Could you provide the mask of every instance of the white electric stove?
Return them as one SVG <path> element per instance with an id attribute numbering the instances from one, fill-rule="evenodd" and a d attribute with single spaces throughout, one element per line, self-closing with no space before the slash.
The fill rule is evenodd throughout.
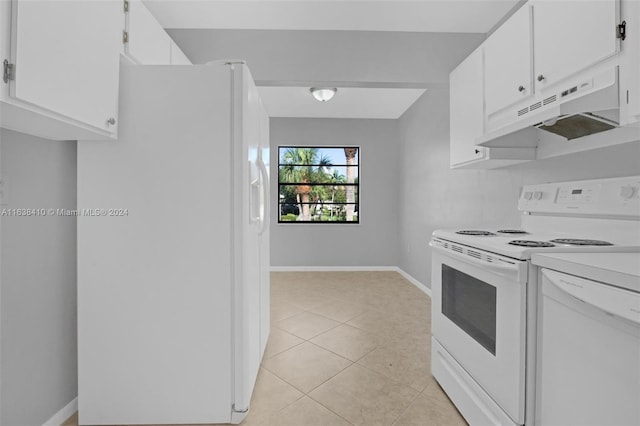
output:
<path id="1" fill-rule="evenodd" d="M 434 231 L 432 239 L 432 373 L 470 424 L 534 425 L 537 303 L 539 295 L 538 282 L 539 268 L 532 265 L 530 260 L 533 253 L 589 253 L 640 252 L 640 176 L 631 177 L 532 185 L 522 188 L 517 207 L 522 213 L 520 226 L 489 230 L 484 228 L 441 230 Z"/>

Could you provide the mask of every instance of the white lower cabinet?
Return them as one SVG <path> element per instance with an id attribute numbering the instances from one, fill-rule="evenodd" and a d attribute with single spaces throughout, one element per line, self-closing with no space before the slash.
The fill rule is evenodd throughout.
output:
<path id="1" fill-rule="evenodd" d="M 117 136 L 119 68 L 119 62 L 123 23 L 122 3 L 112 1 L 80 1 L 13 0 L 0 2 L 0 13 L 2 40 L 0 60 L 7 61 L 12 72 L 4 73 L 0 94 L 2 127 L 51 139 L 103 139 Z"/>
<path id="2" fill-rule="evenodd" d="M 477 146 L 475 140 L 484 134 L 484 90 L 483 67 L 483 46 L 471 53 L 450 75 L 450 168 L 496 168 L 531 160 L 535 159 L 535 148 L 489 148 Z"/>

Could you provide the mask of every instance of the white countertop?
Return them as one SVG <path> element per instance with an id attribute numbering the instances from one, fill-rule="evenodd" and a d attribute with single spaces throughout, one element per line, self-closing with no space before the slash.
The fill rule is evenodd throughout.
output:
<path id="1" fill-rule="evenodd" d="M 606 253 L 533 253 L 530 261 L 535 265 L 593 280 L 640 292 L 640 252 L 628 253 L 618 253 L 608 252 Z"/>

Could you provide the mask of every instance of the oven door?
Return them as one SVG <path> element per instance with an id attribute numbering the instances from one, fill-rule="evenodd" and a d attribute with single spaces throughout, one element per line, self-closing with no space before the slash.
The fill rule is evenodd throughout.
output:
<path id="1" fill-rule="evenodd" d="M 516 424 L 524 424 L 525 370 L 525 335 L 527 262 L 487 253 L 446 242 L 447 249 L 432 243 L 432 335 L 455 360 L 506 413 Z M 457 251 L 451 250 L 452 245 Z"/>

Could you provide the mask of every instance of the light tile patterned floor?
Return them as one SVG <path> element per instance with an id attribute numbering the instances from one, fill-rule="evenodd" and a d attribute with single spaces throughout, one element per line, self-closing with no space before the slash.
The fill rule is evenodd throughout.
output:
<path id="1" fill-rule="evenodd" d="M 271 334 L 253 398 L 250 413 L 242 424 L 268 426 L 293 425 L 299 426 L 368 425 L 418 426 L 466 424 L 430 374 L 430 299 L 396 272 L 283 272 L 271 274 L 271 298 L 272 320 Z M 283 383 L 288 386 L 289 404 L 265 403 L 284 391 Z M 274 379 L 281 379 L 279 390 L 275 390 Z"/>
<path id="2" fill-rule="evenodd" d="M 467 425 L 432 377 L 430 370 L 430 299 L 396 272 L 280 272 L 271 274 L 271 301 L 272 323 L 270 338 L 253 395 L 249 414 L 242 424 L 246 426 L 316 426 L 383 425 L 396 426 Z M 74 415 L 63 426 L 75 426 L 78 420 Z"/>

